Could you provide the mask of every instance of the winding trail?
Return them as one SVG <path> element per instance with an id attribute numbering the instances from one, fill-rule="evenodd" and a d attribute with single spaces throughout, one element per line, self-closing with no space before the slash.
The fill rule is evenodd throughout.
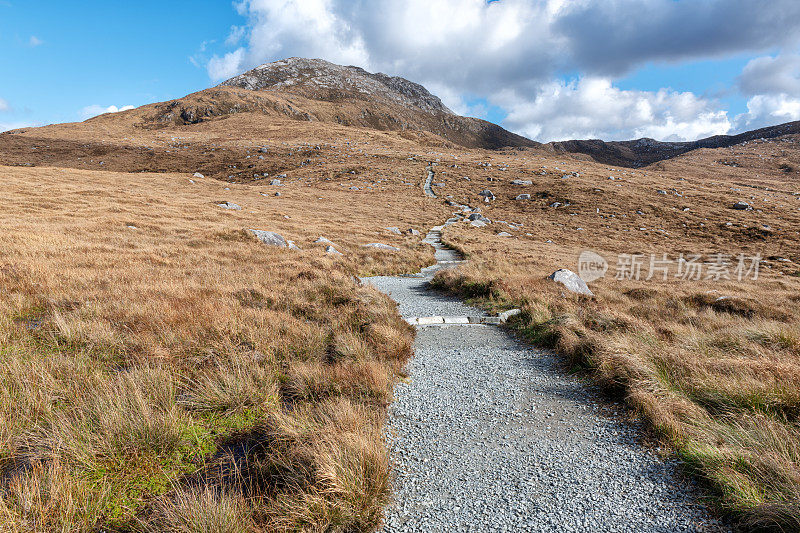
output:
<path id="1" fill-rule="evenodd" d="M 691 480 L 678 474 L 676 460 L 662 460 L 639 443 L 640 428 L 621 421 L 614 408 L 599 400 L 581 381 L 565 375 L 554 353 L 524 345 L 499 328 L 481 325 L 419 327 L 415 347 L 415 356 L 408 365 L 410 380 L 395 387 L 396 399 L 389 411 L 388 433 L 394 465 L 395 501 L 387 511 L 386 531 L 718 531 L 722 528 L 698 502 L 698 491 Z M 436 248 L 437 264 L 409 277 L 376 277 L 364 279 L 396 300 L 403 317 L 477 315 L 483 314 L 457 300 L 428 290 L 427 284 L 435 272 L 461 258 L 440 243 L 441 226 L 436 228 L 425 239 Z"/>
<path id="2" fill-rule="evenodd" d="M 432 169 L 432 164 L 426 168 L 427 174 L 423 187 L 424 194 L 429 197 L 438 198 L 432 188 L 432 182 L 435 175 L 434 171 Z"/>

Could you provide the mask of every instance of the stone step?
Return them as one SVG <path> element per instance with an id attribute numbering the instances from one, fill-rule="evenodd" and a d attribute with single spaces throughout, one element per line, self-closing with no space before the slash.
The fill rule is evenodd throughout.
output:
<path id="1" fill-rule="evenodd" d="M 417 317 L 404 317 L 404 320 L 411 325 L 420 326 L 464 325 L 499 325 L 504 323 L 511 317 L 520 313 L 520 309 L 513 309 L 499 314 L 498 316 L 439 316 Z"/>

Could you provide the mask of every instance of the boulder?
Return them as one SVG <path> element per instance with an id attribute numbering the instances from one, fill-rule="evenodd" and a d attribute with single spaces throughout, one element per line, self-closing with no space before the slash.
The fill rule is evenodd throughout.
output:
<path id="1" fill-rule="evenodd" d="M 523 180 L 515 179 L 510 182 L 511 184 L 516 185 L 532 185 L 533 182 L 530 180 Z"/>
<path id="2" fill-rule="evenodd" d="M 498 237 L 512 237 L 512 234 L 504 231 L 497 234 Z"/>
<path id="3" fill-rule="evenodd" d="M 525 200 L 529 200 L 531 199 L 531 195 L 529 194 L 520 194 L 515 197 L 515 200 L 519 200 L 520 201 Z"/>
<path id="4" fill-rule="evenodd" d="M 390 232 L 394 234 L 400 235 L 402 234 L 401 230 L 397 227 L 386 227 L 385 229 Z"/>
<path id="5" fill-rule="evenodd" d="M 250 229 L 248 231 L 250 232 L 263 243 L 271 246 L 284 247 L 288 247 L 289 244 L 284 237 L 277 233 L 271 231 Z"/>
<path id="6" fill-rule="evenodd" d="M 280 186 L 282 185 L 281 180 L 277 179 L 272 179 L 270 183 L 270 185 L 275 186 Z"/>
<path id="7" fill-rule="evenodd" d="M 195 172 L 192 177 L 198 179 L 203 179 L 205 176 L 203 174 L 199 172 Z"/>
<path id="8" fill-rule="evenodd" d="M 329 246 L 326 246 L 325 250 L 327 254 L 336 255 L 343 255 L 342 253 L 335 249 L 332 245 L 327 245 Z"/>
<path id="9" fill-rule="evenodd" d="M 491 190 L 487 189 L 482 191 L 478 194 L 478 195 L 491 200 L 495 198 L 495 196 L 492 192 Z"/>
<path id="10" fill-rule="evenodd" d="M 397 248 L 393 246 L 381 243 L 369 243 L 364 245 L 364 247 L 376 248 L 381 250 L 392 251 L 399 251 L 399 248 Z"/>
<path id="11" fill-rule="evenodd" d="M 421 234 L 419 231 L 413 228 L 410 228 L 410 229 L 406 231 L 411 235 L 416 236 L 420 236 Z"/>
<path id="12" fill-rule="evenodd" d="M 567 269 L 559 269 L 549 276 L 548 279 L 549 279 L 562 284 L 565 288 L 571 292 L 590 296 L 594 296 L 592 292 L 588 287 L 584 280 L 575 273 Z"/>
<path id="13" fill-rule="evenodd" d="M 219 204 L 217 204 L 217 206 L 225 209 L 234 210 L 239 210 L 243 209 L 237 204 L 230 202 L 226 201 Z"/>
<path id="14" fill-rule="evenodd" d="M 474 220 L 470 222 L 470 225 L 473 227 L 484 227 L 488 224 L 482 220 Z"/>
<path id="15" fill-rule="evenodd" d="M 736 210 L 747 210 L 752 209 L 750 205 L 746 202 L 742 201 L 738 201 L 733 204 L 732 208 Z"/>
<path id="16" fill-rule="evenodd" d="M 314 241 L 314 244 L 327 244 L 331 245 L 334 243 L 321 235 L 317 240 Z"/>
<path id="17" fill-rule="evenodd" d="M 492 221 L 480 213 L 475 212 L 477 213 L 471 213 L 467 218 L 467 220 L 472 221 L 480 221 L 484 223 L 484 224 L 488 224 Z"/>

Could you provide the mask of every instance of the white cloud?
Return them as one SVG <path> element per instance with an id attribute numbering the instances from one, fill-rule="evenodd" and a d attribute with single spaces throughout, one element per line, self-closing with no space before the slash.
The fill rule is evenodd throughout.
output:
<path id="1" fill-rule="evenodd" d="M 131 105 L 127 105 L 120 107 L 113 105 L 106 107 L 98 105 L 90 105 L 82 109 L 80 113 L 82 119 L 86 119 L 106 113 L 115 113 L 135 109 L 135 106 Z"/>
<path id="2" fill-rule="evenodd" d="M 38 126 L 39 124 L 31 122 L 21 121 L 16 122 L 0 122 L 0 133 L 7 131 L 21 128 Z"/>
<path id="3" fill-rule="evenodd" d="M 228 53 L 221 57 L 215 56 L 210 59 L 207 68 L 210 77 L 215 80 L 219 80 L 232 77 L 241 72 L 245 54 L 245 48 L 238 48 L 237 50 Z"/>
<path id="4" fill-rule="evenodd" d="M 244 26 L 237 26 L 235 25 L 231 27 L 230 32 L 228 36 L 225 41 L 225 44 L 229 46 L 234 46 L 238 44 L 245 36 L 248 29 Z"/>
<path id="5" fill-rule="evenodd" d="M 215 60 L 208 70 L 215 80 L 222 73 L 242 70 L 264 62 L 293 56 L 318 57 L 337 63 L 352 64 L 423 80 L 440 79 L 461 91 L 478 92 L 504 84 L 519 84 L 550 79 L 559 71 L 580 71 L 585 75 L 617 75 L 652 61 L 677 61 L 768 49 L 785 44 L 800 43 L 800 3 L 795 0 L 773 0 L 767 4 L 750 0 L 570 0 L 504 0 L 491 3 L 481 0 L 242 0 L 236 4 L 238 12 L 247 17 L 247 30 L 236 28 L 230 36 L 238 38 L 247 33 L 245 50 Z M 224 59 L 227 68 L 219 68 L 219 62 Z"/>
<path id="6" fill-rule="evenodd" d="M 29 46 L 34 47 L 40 46 L 40 45 L 44 44 L 44 41 L 35 36 L 32 35 L 29 40 Z"/>
<path id="7" fill-rule="evenodd" d="M 735 120 L 736 128 L 738 132 L 770 126 L 792 121 L 800 120 L 800 97 L 783 94 L 763 94 L 754 96 L 748 100 L 747 105 L 748 111 L 736 116 Z"/>
<path id="8" fill-rule="evenodd" d="M 748 62 L 737 81 L 740 91 L 750 97 L 747 103 L 747 111 L 735 117 L 736 131 L 744 131 L 796 120 L 800 120 L 800 54 L 780 54 L 782 55 L 758 57 Z"/>
<path id="9" fill-rule="evenodd" d="M 775 57 L 767 56 L 755 58 L 747 63 L 738 79 L 739 88 L 746 94 L 752 95 L 767 94 L 791 94 L 800 95 L 800 54 L 783 54 Z"/>
<path id="10" fill-rule="evenodd" d="M 544 85 L 535 96 L 521 96 L 512 91 L 504 91 L 490 101 L 510 112 L 503 124 L 511 129 L 536 140 L 544 141 L 573 139 L 600 138 L 606 140 L 618 140 L 650 137 L 659 140 L 691 140 L 707 136 L 727 133 L 731 125 L 725 112 L 718 110 L 716 103 L 687 92 L 676 92 L 664 89 L 655 92 L 618 89 L 606 78 L 585 78 L 572 82 L 554 81 Z"/>
<path id="11" fill-rule="evenodd" d="M 232 28 L 227 43 L 237 49 L 211 58 L 206 65 L 210 77 L 218 82 L 262 63 L 294 56 L 317 58 L 401 76 L 423 84 L 459 114 L 484 114 L 480 107 L 469 108 L 467 100 L 484 98 L 510 112 L 505 126 L 541 140 L 594 137 L 619 138 L 650 136 L 661 139 L 689 139 L 727 132 L 732 122 L 716 102 L 694 94 L 671 91 L 621 91 L 608 81 L 647 63 L 688 61 L 800 45 L 800 3 L 795 0 L 772 0 L 768 3 L 745 0 L 507 0 L 492 2 L 482 0 L 239 0 L 234 5 L 247 24 Z M 753 101 L 753 111 L 772 116 L 782 113 L 789 104 L 771 106 Z M 583 80 L 573 83 L 555 81 L 562 72 L 580 72 Z"/>
<path id="12" fill-rule="evenodd" d="M 10 111 L 10 107 L 7 101 L 1 98 L 0 99 L 0 112 Z"/>

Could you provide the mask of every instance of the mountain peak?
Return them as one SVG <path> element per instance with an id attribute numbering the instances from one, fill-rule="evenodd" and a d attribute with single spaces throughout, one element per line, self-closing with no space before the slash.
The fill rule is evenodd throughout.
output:
<path id="1" fill-rule="evenodd" d="M 381 73 L 371 73 L 359 67 L 338 65 L 324 60 L 293 57 L 258 66 L 242 74 L 222 82 L 219 86 L 241 88 L 256 91 L 275 91 L 296 93 L 308 98 L 333 101 L 349 98 L 371 101 L 386 101 L 406 107 L 414 107 L 426 112 L 454 115 L 440 100 L 421 85 L 402 78 Z"/>

